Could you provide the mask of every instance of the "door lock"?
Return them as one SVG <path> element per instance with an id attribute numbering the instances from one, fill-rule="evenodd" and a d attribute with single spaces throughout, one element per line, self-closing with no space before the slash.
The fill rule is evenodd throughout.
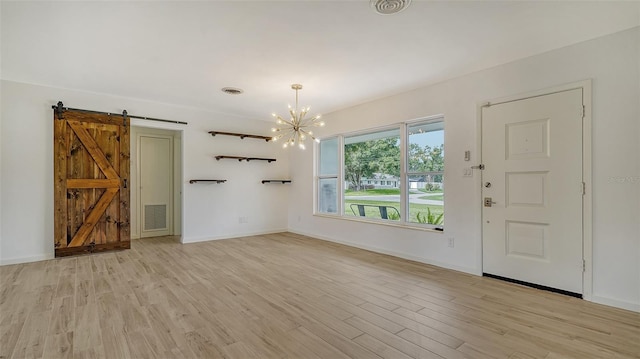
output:
<path id="1" fill-rule="evenodd" d="M 496 204 L 496 202 L 493 202 L 491 197 L 485 197 L 484 200 L 484 207 L 492 207 L 493 204 Z"/>

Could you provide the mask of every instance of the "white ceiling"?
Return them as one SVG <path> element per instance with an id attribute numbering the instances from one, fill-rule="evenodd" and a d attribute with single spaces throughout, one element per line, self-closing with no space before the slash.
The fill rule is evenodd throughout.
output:
<path id="1" fill-rule="evenodd" d="M 271 120 L 271 112 L 284 113 L 286 104 L 295 101 L 291 83 L 301 83 L 300 105 L 312 105 L 312 113 L 326 113 L 382 97 L 399 93 L 440 81 L 640 25 L 640 2 L 510 1 L 413 1 L 408 9 L 396 15 L 384 16 L 374 13 L 367 1 L 297 1 L 120 2 L 1 2 L 1 79 L 118 95 L 194 107 L 251 119 Z M 232 96 L 219 91 L 225 85 L 244 89 L 244 95 Z M 78 108 L 82 104 L 67 104 Z"/>

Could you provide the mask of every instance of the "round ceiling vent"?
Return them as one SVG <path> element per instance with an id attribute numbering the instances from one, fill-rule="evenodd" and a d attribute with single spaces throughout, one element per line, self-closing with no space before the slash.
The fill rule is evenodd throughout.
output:
<path id="1" fill-rule="evenodd" d="M 233 95 L 238 95 L 243 93 L 243 90 L 238 88 L 230 87 L 225 87 L 221 89 L 222 92 Z"/>
<path id="2" fill-rule="evenodd" d="M 379 14 L 384 15 L 389 15 L 397 13 L 402 11 L 408 7 L 412 0 L 370 0 L 370 4 L 373 9 Z"/>

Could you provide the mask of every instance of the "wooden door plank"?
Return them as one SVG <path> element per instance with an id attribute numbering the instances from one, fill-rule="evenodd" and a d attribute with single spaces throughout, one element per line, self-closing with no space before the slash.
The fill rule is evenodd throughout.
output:
<path id="1" fill-rule="evenodd" d="M 128 185 L 130 168 L 130 134 L 128 125 L 119 126 L 119 149 L 120 165 L 119 172 L 121 183 L 120 191 L 119 226 L 119 240 L 122 242 L 130 242 L 130 190 Z"/>
<path id="2" fill-rule="evenodd" d="M 75 110 L 69 110 L 64 112 L 64 118 L 69 121 L 75 121 L 89 123 L 105 124 L 108 125 L 123 126 L 124 122 L 123 116 L 119 114 L 109 114 L 90 112 L 81 111 Z"/>
<path id="3" fill-rule="evenodd" d="M 91 188 L 120 188 L 120 180 L 116 179 L 66 179 L 66 188 L 80 188 L 84 189 Z"/>
<path id="4" fill-rule="evenodd" d="M 94 139 L 82 125 L 81 123 L 73 121 L 68 121 L 69 125 L 74 131 L 100 169 L 108 179 L 117 179 L 119 176 L 98 145 Z"/>
<path id="5" fill-rule="evenodd" d="M 54 247 L 66 246 L 67 230 L 67 199 L 66 201 L 67 191 L 66 181 L 67 175 L 67 148 L 66 144 L 67 138 L 67 126 L 66 121 L 58 118 L 57 114 L 54 113 L 54 197 L 56 198 L 54 211 Z"/>
<path id="6" fill-rule="evenodd" d="M 85 219 L 83 224 L 74 236 L 69 245 L 70 247 L 83 245 L 87 237 L 93 229 L 100 218 L 104 213 L 106 209 L 117 193 L 120 190 L 116 188 L 108 188 L 98 201 L 93 209 Z"/>
<path id="7" fill-rule="evenodd" d="M 120 126 L 108 124 L 91 124 L 95 132 L 94 138 L 96 142 L 103 151 L 106 157 L 110 162 L 115 171 L 120 175 L 120 153 L 119 138 Z M 95 243 L 111 243 L 120 242 L 119 229 L 119 197 L 110 203 L 93 233 L 99 237 L 95 241 Z M 121 180 L 118 180 L 117 187 L 121 187 Z"/>

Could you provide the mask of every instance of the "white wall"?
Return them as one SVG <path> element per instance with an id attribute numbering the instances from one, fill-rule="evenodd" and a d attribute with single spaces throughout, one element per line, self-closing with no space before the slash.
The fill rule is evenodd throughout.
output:
<path id="1" fill-rule="evenodd" d="M 312 216 L 312 152 L 292 152 L 291 161 L 300 165 L 291 166 L 294 183 L 289 210 L 290 231 L 296 232 L 476 274 L 481 273 L 480 179 L 477 171 L 472 178 L 463 177 L 463 167 L 478 163 L 478 128 L 477 105 L 487 101 L 593 78 L 593 301 L 640 311 L 640 110 L 640 27 L 630 30 L 571 46 L 391 97 L 325 115 L 326 126 L 320 135 L 327 135 L 363 129 L 439 114 L 445 114 L 446 169 L 445 173 L 446 189 L 445 209 L 447 221 L 445 233 L 436 233 L 316 216 Z M 464 162 L 464 150 L 472 150 L 472 162 Z M 455 237 L 455 248 L 446 247 L 448 237 Z"/>
<path id="2" fill-rule="evenodd" d="M 212 137 L 207 132 L 211 130 L 268 134 L 270 123 L 262 121 L 249 122 L 229 116 L 187 108 L 120 97 L 2 81 L 1 114 L 2 127 L 1 138 L 1 208 L 0 263 L 5 264 L 53 258 L 53 115 L 51 107 L 60 99 L 68 107 L 80 108 L 119 113 L 125 108 L 129 114 L 189 122 L 187 126 L 139 120 L 133 120 L 132 125 L 154 127 L 182 131 L 183 158 L 182 179 L 184 216 L 182 222 L 183 243 L 287 230 L 287 207 L 289 186 L 261 185 L 261 179 L 289 177 L 288 154 L 278 146 L 264 141 L 222 136 Z M 262 156 L 278 158 L 276 162 L 241 162 L 230 160 L 217 161 L 212 157 L 217 154 Z M 229 180 L 223 184 L 189 184 L 188 180 L 194 178 L 217 178 Z M 240 216 L 248 218 L 248 223 L 239 223 Z"/>

